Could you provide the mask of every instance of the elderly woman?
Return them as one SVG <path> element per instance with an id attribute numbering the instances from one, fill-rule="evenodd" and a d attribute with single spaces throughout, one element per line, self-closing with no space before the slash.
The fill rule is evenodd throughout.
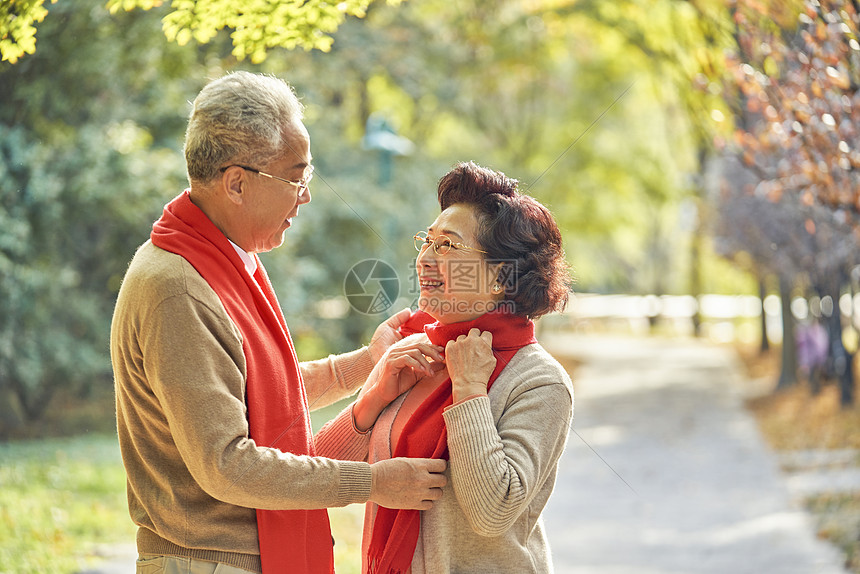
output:
<path id="1" fill-rule="evenodd" d="M 316 440 L 345 458 L 373 461 L 399 456 L 449 458 L 449 481 L 440 500 L 428 510 L 391 510 L 368 502 L 363 541 L 363 571 L 373 574 L 471 572 L 552 572 L 552 564 L 540 515 L 553 489 L 559 457 L 563 452 L 572 418 L 573 392 L 568 374 L 535 340 L 533 319 L 565 307 L 571 286 L 558 228 L 549 210 L 532 198 L 517 192 L 517 181 L 471 163 L 463 163 L 444 176 L 437 187 L 441 213 L 426 231 L 414 236 L 419 254 L 416 263 L 421 295 L 418 310 L 400 330 L 427 333 L 411 336 L 389 348 L 356 401 L 320 432 Z"/>

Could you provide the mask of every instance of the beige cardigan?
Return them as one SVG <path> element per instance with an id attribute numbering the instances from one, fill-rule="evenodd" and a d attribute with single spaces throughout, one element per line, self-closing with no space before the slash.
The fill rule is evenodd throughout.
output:
<path id="1" fill-rule="evenodd" d="M 479 573 L 548 573 L 553 571 L 550 551 L 540 516 L 554 487 L 558 461 L 566 444 L 573 415 L 573 388 L 568 374 L 539 344 L 532 344 L 520 350 L 501 373 L 486 397 L 474 398 L 448 408 L 444 413 L 450 454 L 449 480 L 442 497 L 431 510 L 421 512 L 421 534 L 412 565 L 412 574 Z M 366 461 L 369 451 L 378 451 L 379 442 L 390 454 L 391 409 L 398 408 L 400 401 L 395 401 L 380 417 L 371 433 L 362 434 L 355 431 L 349 407 L 317 433 L 317 447 L 328 456 Z M 366 512 L 369 518 L 375 513 L 373 503 L 368 503 Z M 365 528 L 363 547 L 367 546 L 371 532 Z"/>
<path id="2" fill-rule="evenodd" d="M 132 519 L 138 526 L 138 551 L 144 553 L 195 557 L 261 572 L 255 509 L 312 509 L 367 502 L 371 487 L 371 469 L 366 462 L 343 462 L 320 457 L 298 456 L 256 445 L 249 437 L 245 398 L 246 367 L 240 332 L 229 317 L 215 292 L 185 259 L 146 242 L 131 261 L 120 291 L 111 327 L 111 354 L 115 379 L 118 438 L 127 475 L 128 504 Z M 360 351 L 300 365 L 310 405 L 320 408 L 354 392 L 363 383 L 373 366 L 367 350 Z"/>

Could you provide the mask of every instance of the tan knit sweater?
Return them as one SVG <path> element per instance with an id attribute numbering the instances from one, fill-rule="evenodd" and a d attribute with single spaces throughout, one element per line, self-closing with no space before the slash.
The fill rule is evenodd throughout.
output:
<path id="1" fill-rule="evenodd" d="M 212 289 L 186 260 L 146 242 L 134 256 L 120 290 L 111 328 L 111 354 L 115 378 L 118 438 L 127 475 L 128 504 L 132 519 L 138 526 L 138 552 L 196 557 L 261 572 L 255 509 L 312 509 L 367 502 L 371 487 L 371 472 L 368 463 L 295 455 L 256 445 L 249 435 L 245 398 L 246 369 L 241 335 Z M 310 405 L 320 408 L 352 393 L 364 382 L 373 365 L 366 348 L 354 352 L 300 365 Z"/>
<path id="2" fill-rule="evenodd" d="M 553 571 L 550 551 L 540 516 L 554 487 L 558 461 L 565 447 L 573 414 L 573 389 L 568 374 L 539 344 L 521 348 L 498 377 L 486 397 L 474 398 L 449 407 L 444 413 L 450 454 L 449 483 L 432 509 L 421 513 L 421 532 L 412 564 L 412 574 L 482 573 L 493 574 L 549 573 Z M 355 431 L 349 407 L 320 430 L 316 438 L 318 447 L 330 456 L 347 459 L 374 461 L 380 452 L 389 456 L 391 427 L 401 400 L 391 404 L 380 416 L 371 433 L 361 434 Z M 376 506 L 368 502 L 363 546 L 367 548 Z"/>

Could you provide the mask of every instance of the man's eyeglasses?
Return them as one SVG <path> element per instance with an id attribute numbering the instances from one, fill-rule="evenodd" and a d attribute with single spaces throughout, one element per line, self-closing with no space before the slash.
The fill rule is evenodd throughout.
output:
<path id="1" fill-rule="evenodd" d="M 234 164 L 220 168 L 221 173 L 232 167 L 238 167 L 257 174 L 264 177 L 281 181 L 295 186 L 299 195 L 303 194 L 307 191 L 309 184 L 313 177 L 314 166 L 309 166 L 309 170 L 306 176 L 302 180 L 296 181 L 290 180 L 261 171 L 255 168 L 239 164 Z"/>
<path id="2" fill-rule="evenodd" d="M 432 240 L 426 232 L 422 231 L 416 234 L 413 238 L 416 251 L 423 252 L 428 246 L 433 245 L 434 252 L 438 255 L 446 255 L 451 249 L 460 250 L 471 250 L 486 254 L 487 252 L 476 248 L 470 247 L 458 242 L 453 242 L 447 236 L 441 235 Z"/>

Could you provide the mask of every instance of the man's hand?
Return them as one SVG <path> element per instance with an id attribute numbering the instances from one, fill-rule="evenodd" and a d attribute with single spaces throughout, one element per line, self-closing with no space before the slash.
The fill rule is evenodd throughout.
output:
<path id="1" fill-rule="evenodd" d="M 397 329 L 410 318 L 412 312 L 408 307 L 389 318 L 378 326 L 374 333 L 368 346 L 368 351 L 374 364 L 379 361 L 389 346 L 403 338 Z"/>
<path id="2" fill-rule="evenodd" d="M 395 458 L 376 462 L 371 465 L 372 481 L 370 500 L 385 508 L 428 510 L 442 495 L 442 489 L 447 483 L 447 477 L 443 474 L 447 466 L 447 462 L 439 459 Z"/>

